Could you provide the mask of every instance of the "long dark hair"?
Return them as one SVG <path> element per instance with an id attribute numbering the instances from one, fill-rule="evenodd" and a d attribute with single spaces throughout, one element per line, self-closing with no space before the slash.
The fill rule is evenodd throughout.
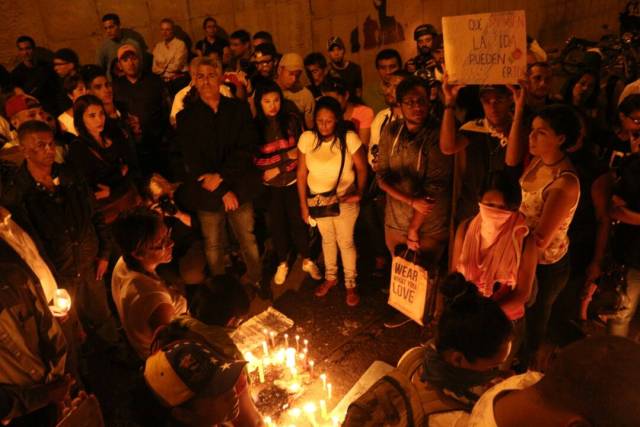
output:
<path id="1" fill-rule="evenodd" d="M 573 97 L 573 90 L 575 86 L 582 77 L 586 75 L 591 75 L 594 79 L 594 87 L 592 93 L 584 102 L 584 107 L 592 109 L 591 108 L 596 108 L 600 90 L 600 79 L 599 75 L 596 71 L 589 69 L 584 69 L 574 75 L 566 82 L 563 93 L 563 99 L 566 104 L 572 105 Z"/>
<path id="2" fill-rule="evenodd" d="M 273 93 L 277 93 L 280 98 L 280 108 L 275 118 L 282 136 L 284 138 L 292 136 L 297 138 L 301 132 L 301 125 L 294 112 L 287 109 L 285 100 L 281 87 L 271 80 L 260 82 L 255 88 L 254 102 L 256 111 L 256 115 L 255 119 L 257 128 L 262 137 L 262 141 L 269 124 L 269 119 L 264 112 L 261 103 L 263 97 L 268 94 Z"/>
<path id="3" fill-rule="evenodd" d="M 496 302 L 479 294 L 477 288 L 472 282 L 468 282 L 461 273 L 455 273 L 448 276 L 439 287 L 445 299 L 445 306 L 439 322 L 436 334 L 436 347 L 439 353 L 450 350 L 462 353 L 467 360 L 472 363 L 478 359 L 491 357 L 497 354 L 501 347 L 510 337 L 512 333 L 512 324 Z"/>
<path id="4" fill-rule="evenodd" d="M 574 146 L 578 142 L 582 129 L 582 122 L 579 114 L 573 106 L 562 104 L 553 104 L 543 108 L 533 116 L 534 120 L 537 117 L 545 121 L 553 130 L 556 134 L 565 136 L 565 142 L 561 145 L 560 150 L 565 151 Z"/>
<path id="5" fill-rule="evenodd" d="M 129 268 L 141 271 L 141 267 L 138 261 L 133 255 L 134 252 L 149 245 L 158 231 L 163 221 L 162 217 L 156 212 L 146 207 L 138 207 L 122 213 L 112 225 L 112 234 L 117 245 L 121 250 L 123 259 Z"/>
<path id="6" fill-rule="evenodd" d="M 314 126 L 312 130 L 316 137 L 316 143 L 314 150 L 319 148 L 321 146 L 323 137 L 318 130 L 316 121 L 319 111 L 323 110 L 327 110 L 334 114 L 336 121 L 336 125 L 334 131 L 335 140 L 339 143 L 341 151 L 346 148 L 346 136 L 348 128 L 343 118 L 341 106 L 337 100 L 328 96 L 320 97 L 316 103 L 314 113 Z"/>
<path id="7" fill-rule="evenodd" d="M 74 102 L 73 109 L 74 124 L 80 138 L 88 141 L 92 141 L 98 143 L 89 132 L 84 122 L 83 116 L 86 110 L 91 106 L 98 106 L 104 110 L 103 102 L 95 95 L 87 94 L 80 97 Z M 106 111 L 105 114 L 105 127 L 102 133 L 104 137 L 107 128 L 106 123 Z"/>
<path id="8" fill-rule="evenodd" d="M 346 81 L 340 77 L 330 76 L 332 75 L 327 75 L 324 79 L 319 88 L 322 93 L 335 92 L 342 96 L 349 94 L 349 98 L 347 102 L 351 104 L 358 105 L 363 105 L 364 103 L 362 99 L 357 96 L 350 94 Z"/>

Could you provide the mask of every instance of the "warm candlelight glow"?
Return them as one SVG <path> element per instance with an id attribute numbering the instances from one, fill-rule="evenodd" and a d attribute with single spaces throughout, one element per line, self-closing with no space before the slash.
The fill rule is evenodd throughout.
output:
<path id="1" fill-rule="evenodd" d="M 320 376 L 321 382 L 322 380 L 323 387 L 323 391 L 325 391 L 327 387 L 327 377 L 326 373 L 322 373 Z"/>
<path id="2" fill-rule="evenodd" d="M 329 383 L 327 385 L 327 397 L 329 401 L 332 399 L 332 385 L 333 384 Z"/>
<path id="3" fill-rule="evenodd" d="M 53 304 L 50 309 L 55 317 L 63 317 L 67 315 L 70 309 L 71 305 L 71 298 L 69 294 L 66 289 L 56 289 L 55 294 L 53 300 Z"/>
<path id="4" fill-rule="evenodd" d="M 284 336 L 285 343 L 285 347 L 289 348 L 289 335 L 285 333 Z"/>
<path id="5" fill-rule="evenodd" d="M 322 419 L 327 419 L 328 417 L 326 402 L 325 400 L 320 400 L 320 405 L 321 415 Z"/>
<path id="6" fill-rule="evenodd" d="M 268 346 L 266 340 L 263 340 L 262 343 L 262 347 L 264 355 L 267 356 L 269 355 Z"/>

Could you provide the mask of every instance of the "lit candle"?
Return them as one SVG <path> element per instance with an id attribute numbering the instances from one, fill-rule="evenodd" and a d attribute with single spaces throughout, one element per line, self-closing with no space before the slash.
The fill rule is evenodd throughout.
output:
<path id="1" fill-rule="evenodd" d="M 294 366 L 290 368 L 291 376 L 292 374 L 292 378 L 295 382 L 297 379 L 297 368 Z"/>
<path id="2" fill-rule="evenodd" d="M 301 387 L 299 383 L 295 383 L 294 381 L 289 387 L 289 391 L 293 392 L 291 393 L 296 393 L 300 391 L 301 389 Z"/>
<path id="3" fill-rule="evenodd" d="M 338 416 L 334 415 L 333 417 L 332 415 L 332 427 L 339 427 L 339 420 Z"/>
<path id="4" fill-rule="evenodd" d="M 70 309 L 71 305 L 71 298 L 69 294 L 66 289 L 59 288 L 55 290 L 53 301 L 53 305 L 49 308 L 55 317 L 63 317 L 67 315 Z"/>
<path id="5" fill-rule="evenodd" d="M 326 402 L 325 400 L 320 400 L 320 405 L 321 415 L 322 419 L 327 419 L 328 417 Z"/>
<path id="6" fill-rule="evenodd" d="M 300 337 L 301 336 L 297 335 L 295 336 L 296 344 L 296 351 L 300 351 L 299 345 Z"/>
<path id="7" fill-rule="evenodd" d="M 304 344 L 304 351 L 307 352 L 308 352 L 308 340 L 306 339 L 305 338 L 303 342 Z"/>
<path id="8" fill-rule="evenodd" d="M 289 412 L 290 417 L 295 421 L 299 418 L 301 414 L 301 410 L 298 408 L 292 408 Z"/>
<path id="9" fill-rule="evenodd" d="M 295 349 L 291 348 L 288 348 L 285 353 L 286 361 L 286 366 L 289 368 L 295 367 L 296 361 L 296 354 Z"/>
<path id="10" fill-rule="evenodd" d="M 267 427 L 271 427 L 273 426 L 273 422 L 271 417 L 267 416 L 265 417 L 264 418 L 264 422 L 266 426 Z"/>
<path id="11" fill-rule="evenodd" d="M 327 385 L 327 377 L 326 373 L 322 373 L 320 376 L 320 378 L 322 381 L 323 387 L 323 391 L 326 391 Z"/>
<path id="12" fill-rule="evenodd" d="M 264 384 L 265 382 L 265 378 L 264 365 L 262 360 L 258 360 L 258 369 L 259 379 L 260 383 Z"/>
<path id="13" fill-rule="evenodd" d="M 285 333 L 284 336 L 285 344 L 285 348 L 288 348 L 289 346 L 289 337 L 287 333 Z"/>
<path id="14" fill-rule="evenodd" d="M 333 384 L 329 383 L 327 385 L 327 400 L 329 400 L 329 402 L 332 398 L 332 385 Z"/>
<path id="15" fill-rule="evenodd" d="M 311 422 L 312 426 L 316 426 L 317 425 L 317 421 L 315 415 L 315 413 L 317 409 L 316 405 L 312 402 L 309 402 L 305 404 L 303 408 L 308 417 L 310 422 Z"/>
<path id="16" fill-rule="evenodd" d="M 310 374 L 313 378 L 313 373 L 315 362 L 312 360 L 310 360 L 309 363 L 309 368 Z"/>
<path id="17" fill-rule="evenodd" d="M 262 342 L 262 347 L 264 355 L 267 356 L 269 355 L 268 347 L 267 342 L 268 341 L 264 340 Z"/>
<path id="18" fill-rule="evenodd" d="M 276 333 L 272 331 L 269 335 L 270 337 L 270 342 L 272 347 L 275 348 L 275 341 Z"/>

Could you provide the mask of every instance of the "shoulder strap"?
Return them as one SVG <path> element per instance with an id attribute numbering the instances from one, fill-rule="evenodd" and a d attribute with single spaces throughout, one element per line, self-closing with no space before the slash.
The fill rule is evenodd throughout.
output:
<path id="1" fill-rule="evenodd" d="M 342 173 L 344 168 L 346 153 L 346 144 L 347 146 L 346 139 L 346 135 L 345 137 L 345 142 L 343 146 L 341 143 L 341 163 L 337 180 L 334 189 L 331 191 L 336 193 L 339 186 Z"/>
<path id="2" fill-rule="evenodd" d="M 407 427 L 415 427 L 414 420 L 413 408 L 410 400 L 401 384 L 394 378 L 389 375 L 387 375 L 382 378 L 382 380 L 390 384 L 399 394 L 404 402 L 407 412 L 407 418 L 406 416 L 407 423 Z"/>

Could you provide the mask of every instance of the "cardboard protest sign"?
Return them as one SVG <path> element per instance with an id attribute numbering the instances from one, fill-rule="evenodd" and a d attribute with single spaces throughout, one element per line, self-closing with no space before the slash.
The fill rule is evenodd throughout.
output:
<path id="1" fill-rule="evenodd" d="M 525 77 L 527 49 L 525 11 L 520 11 L 503 12 L 456 16 L 442 18 L 445 64 L 449 77 L 449 82 L 457 84 L 517 84 L 519 79 Z"/>
<path id="2" fill-rule="evenodd" d="M 423 322 L 428 286 L 428 273 L 424 268 L 399 256 L 395 256 L 393 259 L 390 284 L 388 304 L 396 309 L 422 326 Z"/>

